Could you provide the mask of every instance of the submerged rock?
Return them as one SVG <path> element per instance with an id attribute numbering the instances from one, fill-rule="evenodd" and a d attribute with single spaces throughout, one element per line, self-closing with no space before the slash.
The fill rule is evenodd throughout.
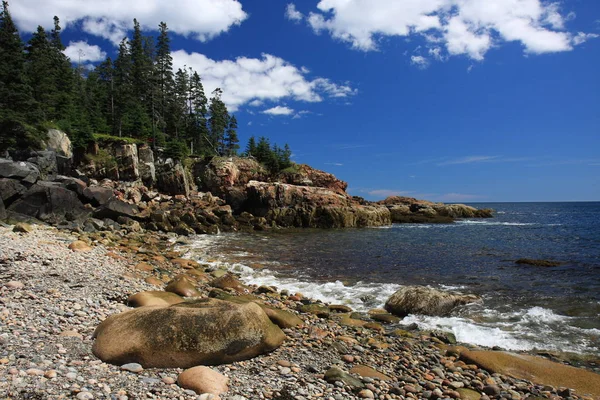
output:
<path id="1" fill-rule="evenodd" d="M 384 308 L 391 313 L 403 317 L 409 314 L 416 314 L 436 316 L 444 316 L 449 315 L 452 310 L 459 306 L 475 302 L 480 301 L 480 297 L 473 295 L 467 295 L 440 291 L 432 288 L 421 286 L 405 286 L 392 295 L 387 301 Z"/>
<path id="2" fill-rule="evenodd" d="M 204 299 L 191 302 L 182 303 L 168 307 L 143 307 L 123 313 L 111 316 L 99 325 L 94 334 L 95 340 L 92 351 L 95 355 L 105 362 L 120 365 L 131 362 L 136 362 L 145 367 L 186 368 L 199 365 L 215 365 L 244 360 L 275 349 L 281 345 L 286 336 L 281 329 L 272 323 L 262 309 L 255 303 L 239 304 L 213 299 Z"/>
<path id="3" fill-rule="evenodd" d="M 549 260 L 531 259 L 521 258 L 523 259 L 519 259 L 514 263 L 518 264 L 535 266 L 546 267 L 553 267 L 562 265 L 564 263 Z"/>

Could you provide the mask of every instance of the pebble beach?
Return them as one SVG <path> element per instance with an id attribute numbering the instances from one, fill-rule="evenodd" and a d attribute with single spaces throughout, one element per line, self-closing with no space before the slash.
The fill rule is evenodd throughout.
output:
<path id="1" fill-rule="evenodd" d="M 177 275 L 190 270 L 172 248 L 178 239 L 174 236 L 128 232 L 104 232 L 95 236 L 73 233 L 39 225 L 27 226 L 24 232 L 14 232 L 13 226 L 0 226 L 0 399 L 200 399 L 204 400 L 285 399 L 450 399 L 599 398 L 569 387 L 536 383 L 485 370 L 460 358 L 461 350 L 477 350 L 467 344 L 456 345 L 439 333 L 388 327 L 383 318 L 378 322 L 350 314 L 351 310 L 324 305 L 329 315 L 297 311 L 300 305 L 309 303 L 301 295 L 252 288 L 254 295 L 269 305 L 298 315 L 304 323 L 284 330 L 287 338 L 275 351 L 244 361 L 210 367 L 223 391 L 214 393 L 184 388 L 180 376 L 184 370 L 175 368 L 144 368 L 139 364 L 111 365 L 99 360 L 92 352 L 95 328 L 109 316 L 130 310 L 126 299 L 135 293 L 156 290 Z M 207 297 L 211 289 L 206 280 L 199 279 L 197 288 L 202 297 Z M 193 269 L 209 276 L 215 273 L 199 265 Z"/>

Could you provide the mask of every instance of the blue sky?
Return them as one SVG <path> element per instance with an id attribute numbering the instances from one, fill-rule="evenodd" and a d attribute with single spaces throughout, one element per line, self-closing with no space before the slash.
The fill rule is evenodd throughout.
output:
<path id="1" fill-rule="evenodd" d="M 192 67 L 200 73 L 208 91 L 221 86 L 227 106 L 235 112 L 243 145 L 251 135 L 268 137 L 279 144 L 290 143 L 295 161 L 326 170 L 349 182 L 349 193 L 376 200 L 394 194 L 451 202 L 518 201 L 600 201 L 600 3 L 595 0 L 297 0 L 293 1 L 177 0 L 143 0 L 90 2 L 86 0 L 13 0 L 10 5 L 13 17 L 24 35 L 40 24 L 50 28 L 54 14 L 59 16 L 65 26 L 63 37 L 71 60 L 93 65 L 116 50 L 116 45 L 131 27 L 133 17 L 138 19 L 148 34 L 164 19 L 171 31 L 175 65 Z"/>

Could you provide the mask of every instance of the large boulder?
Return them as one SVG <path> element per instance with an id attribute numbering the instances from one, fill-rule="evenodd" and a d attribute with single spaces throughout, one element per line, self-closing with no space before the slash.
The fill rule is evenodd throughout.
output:
<path id="1" fill-rule="evenodd" d="M 5 210 L 4 202 L 0 200 L 0 220 L 5 220 L 7 217 L 6 208 Z"/>
<path id="2" fill-rule="evenodd" d="M 137 144 L 115 144 L 113 148 L 115 159 L 116 159 L 119 171 L 119 176 L 121 180 L 127 180 L 134 181 L 140 178 L 139 167 L 139 162 Z"/>
<path id="3" fill-rule="evenodd" d="M 73 156 L 72 145 L 70 140 L 66 133 L 56 129 L 49 129 L 47 133 L 46 149 L 50 151 L 54 151 L 58 156 L 62 156 L 68 158 L 72 158 Z"/>
<path id="4" fill-rule="evenodd" d="M 58 172 L 57 159 L 56 153 L 53 151 L 37 151 L 31 153 L 31 157 L 27 159 L 27 161 L 37 166 L 40 173 L 40 179 L 47 180 L 52 180 L 56 178 Z"/>
<path id="5" fill-rule="evenodd" d="M 528 380 L 540 385 L 548 385 L 556 387 L 564 387 L 575 389 L 577 396 L 590 396 L 594 398 L 600 398 L 600 374 L 574 367 L 561 364 L 539 357 L 529 355 L 495 351 L 465 351 L 460 352 L 460 359 L 469 364 L 475 364 L 490 372 L 511 376 L 518 379 Z"/>
<path id="6" fill-rule="evenodd" d="M 303 164 L 302 165 L 298 165 L 290 171 L 285 171 L 280 174 L 279 178 L 281 182 L 299 186 L 321 187 L 326 188 L 338 194 L 345 194 L 348 184 L 345 182 L 338 179 L 332 174 L 319 170 L 313 168 L 307 165 Z"/>
<path id="7" fill-rule="evenodd" d="M 389 312 L 398 316 L 404 317 L 410 314 L 415 314 L 435 316 L 447 316 L 458 306 L 480 301 L 480 297 L 473 295 L 466 295 L 458 293 L 445 292 L 428 287 L 420 286 L 405 286 L 392 295 L 385 304 L 385 309 Z"/>
<path id="8" fill-rule="evenodd" d="M 125 217 L 133 219 L 141 219 L 140 215 L 139 208 L 135 205 L 130 204 L 116 198 L 112 198 L 105 204 L 99 208 L 95 210 L 94 217 L 100 219 L 108 218 L 116 221 L 120 217 Z"/>
<path id="9" fill-rule="evenodd" d="M 166 164 L 160 165 L 157 172 L 157 182 L 156 186 L 159 191 L 171 195 L 184 195 L 188 197 L 190 193 L 190 186 L 185 169 L 180 163 L 172 164 L 167 162 Z"/>
<path id="10" fill-rule="evenodd" d="M 144 307 L 111 316 L 99 325 L 94 334 L 95 340 L 92 350 L 95 355 L 105 362 L 120 365 L 133 362 L 138 363 L 145 367 L 178 368 L 187 368 L 199 365 L 216 365 L 230 363 L 251 358 L 279 347 L 285 339 L 285 335 L 280 328 L 273 324 L 259 306 L 253 303 L 239 304 L 213 299 L 205 299 L 182 303 L 167 307 Z"/>
<path id="11" fill-rule="evenodd" d="M 88 187 L 83 190 L 82 196 L 85 200 L 91 204 L 96 207 L 105 205 L 114 197 L 114 193 L 111 189 L 99 186 L 91 186 L 93 187 Z"/>
<path id="12" fill-rule="evenodd" d="M 25 183 L 31 184 L 35 183 L 39 179 L 40 175 L 39 169 L 34 164 L 27 162 L 20 161 L 16 162 L 11 161 L 6 159 L 0 159 L 0 178 L 9 178 L 18 180 Z"/>
<path id="13" fill-rule="evenodd" d="M 0 198 L 3 203 L 8 206 L 16 200 L 23 194 L 27 191 L 27 188 L 21 184 L 19 180 L 6 178 L 0 178 Z"/>
<path id="14" fill-rule="evenodd" d="M 265 217 L 267 222 L 286 227 L 340 228 L 349 227 L 362 227 L 387 225 L 391 223 L 390 212 L 385 206 L 377 205 L 363 205 L 355 202 L 348 195 L 337 193 L 325 188 L 300 186 L 278 183 L 271 183 L 252 181 L 245 186 L 248 197 L 246 207 L 249 212 L 258 217 Z"/>
<path id="15" fill-rule="evenodd" d="M 153 150 L 147 145 L 142 145 L 138 147 L 139 169 L 140 178 L 146 187 L 152 187 L 156 181 L 156 170 Z"/>
<path id="16" fill-rule="evenodd" d="M 75 193 L 63 187 L 59 183 L 39 182 L 28 189 L 22 196 L 8 207 L 8 210 L 14 212 L 36 218 L 45 221 L 55 223 L 61 222 L 65 220 L 83 219 L 89 213 L 84 207 Z"/>

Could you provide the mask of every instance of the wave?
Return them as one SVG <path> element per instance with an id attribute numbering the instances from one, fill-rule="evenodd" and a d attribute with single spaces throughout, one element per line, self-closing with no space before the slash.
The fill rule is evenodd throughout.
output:
<path id="1" fill-rule="evenodd" d="M 484 296 L 484 304 L 464 309 L 459 316 L 441 317 L 410 315 L 403 320 L 402 324 L 416 323 L 421 329 L 439 329 L 453 333 L 460 342 L 489 347 L 498 346 L 505 349 L 529 351 L 535 349 L 569 351 L 579 353 L 598 353 L 600 329 L 585 329 L 575 326 L 578 318 L 561 315 L 548 308 L 537 306 L 501 311 L 485 305 L 491 293 Z M 355 284 L 347 284 L 339 280 L 328 282 L 316 282 L 306 278 L 283 275 L 269 268 L 278 269 L 279 263 L 260 260 L 260 264 L 267 268 L 253 269 L 243 262 L 232 262 L 226 258 L 232 255 L 218 256 L 216 250 L 218 244 L 229 244 L 230 237 L 224 236 L 199 236 L 191 243 L 179 247 L 188 250 L 185 255 L 213 268 L 224 268 L 240 275 L 240 280 L 247 284 L 272 286 L 290 293 L 301 293 L 306 297 L 332 304 L 341 304 L 346 305 L 361 313 L 374 308 L 382 308 L 389 297 L 403 286 L 399 284 L 359 282 Z M 442 284 L 435 287 L 445 291 L 467 290 L 465 286 Z M 243 254 L 237 249 L 238 256 Z"/>
<path id="2" fill-rule="evenodd" d="M 469 225 L 474 225 L 497 226 L 531 226 L 538 225 L 540 224 L 534 223 L 530 223 L 508 222 L 486 221 L 464 220 L 460 220 L 455 222 L 458 224 Z"/>

